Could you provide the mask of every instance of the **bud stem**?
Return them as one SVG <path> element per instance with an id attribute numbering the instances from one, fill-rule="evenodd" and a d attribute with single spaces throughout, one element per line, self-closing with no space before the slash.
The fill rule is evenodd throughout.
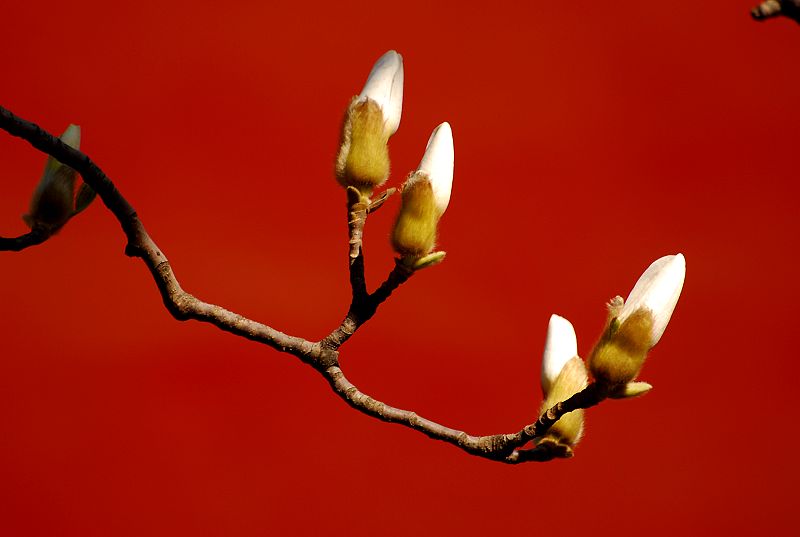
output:
<path id="1" fill-rule="evenodd" d="M 558 403 L 546 411 L 542 413 L 538 420 L 532 424 L 524 428 L 520 433 L 523 437 L 527 436 L 529 440 L 541 436 L 566 413 L 579 409 L 585 409 L 597 405 L 608 397 L 608 389 L 602 385 L 595 383 L 588 385 L 585 389 L 575 394 L 564 401 Z"/>
<path id="2" fill-rule="evenodd" d="M 349 240 L 349 269 L 352 298 L 347 314 L 338 327 L 319 343 L 324 349 L 336 350 L 354 334 L 356 330 L 376 313 L 378 306 L 388 298 L 394 290 L 410 278 L 414 274 L 414 269 L 406 266 L 399 260 L 384 282 L 371 294 L 367 291 L 363 250 L 363 232 L 368 214 L 372 210 L 375 203 L 382 204 L 396 189 L 390 189 L 379 195 L 373 203 L 355 187 L 347 187 L 347 201 Z"/>

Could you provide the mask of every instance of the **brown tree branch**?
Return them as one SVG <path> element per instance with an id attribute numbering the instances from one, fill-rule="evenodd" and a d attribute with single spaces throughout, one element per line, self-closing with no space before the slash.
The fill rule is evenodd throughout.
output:
<path id="1" fill-rule="evenodd" d="M 128 241 L 125 251 L 126 255 L 141 258 L 152 274 L 167 309 L 178 320 L 193 319 L 213 324 L 222 330 L 266 344 L 281 351 L 291 353 L 310 363 L 330 364 L 336 362 L 336 355 L 303 339 L 286 335 L 270 327 L 245 318 L 218 306 L 201 301 L 182 289 L 166 257 L 149 236 L 133 208 L 102 170 L 86 155 L 62 142 L 59 138 L 48 133 L 36 125 L 21 118 L 0 106 L 0 128 L 27 141 L 34 147 L 77 171 L 119 221 Z"/>
<path id="2" fill-rule="evenodd" d="M 395 188 L 389 189 L 381 194 L 372 202 L 363 198 L 357 189 L 350 187 L 347 190 L 347 203 L 350 255 L 349 262 L 349 270 L 352 298 L 348 311 L 341 324 L 320 342 L 323 348 L 336 350 L 353 335 L 358 328 L 374 316 L 379 305 L 386 300 L 397 287 L 409 279 L 414 270 L 398 262 L 387 278 L 373 294 L 368 293 L 366 285 L 363 248 L 363 232 L 368 214 L 377 210 L 395 192 Z"/>
<path id="3" fill-rule="evenodd" d="M 0 237 L 0 251 L 12 251 L 17 252 L 32 246 L 41 244 L 47 240 L 50 236 L 50 234 L 41 228 L 35 228 L 23 235 L 13 238 Z"/>
<path id="4" fill-rule="evenodd" d="M 541 436 L 565 413 L 598 404 L 606 396 L 593 385 L 547 411 L 536 421 L 516 433 L 481 436 L 473 436 L 426 419 L 411 411 L 395 408 L 364 394 L 348 381 L 339 365 L 337 348 L 374 315 L 379 305 L 413 274 L 413 270 L 398 262 L 384 283 L 370 295 L 366 290 L 361 239 L 367 214 L 381 204 L 389 194 L 381 196 L 371 205 L 348 193 L 348 207 L 350 246 L 350 276 L 353 298 L 348 314 L 340 326 L 320 342 L 311 342 L 302 338 L 291 336 L 213 304 L 202 301 L 182 289 L 167 258 L 148 234 L 135 211 L 106 175 L 89 157 L 37 126 L 0 107 L 0 128 L 27 141 L 34 147 L 76 170 L 118 220 L 127 238 L 126 255 L 142 259 L 152 274 L 167 309 L 178 321 L 191 319 L 209 323 L 223 330 L 296 356 L 322 374 L 337 395 L 353 408 L 383 421 L 399 423 L 435 439 L 450 443 L 473 455 L 513 464 L 525 462 L 543 462 L 562 455 L 553 451 L 545 444 L 529 449 L 520 449 L 529 442 Z M 0 249 L 17 251 L 48 239 L 35 230 L 21 238 L 0 240 Z"/>
<path id="5" fill-rule="evenodd" d="M 517 433 L 480 436 L 469 435 L 465 432 L 447 427 L 422 417 L 411 411 L 396 408 L 375 399 L 359 391 L 345 376 L 340 367 L 332 366 L 322 372 L 334 391 L 353 408 L 386 422 L 398 423 L 419 431 L 431 438 L 452 444 L 473 455 L 511 464 L 527 462 L 544 462 L 552 459 L 557 455 L 546 446 L 538 446 L 531 449 L 519 449 L 530 441 L 543 435 L 563 415 L 574 410 L 591 407 L 601 402 L 606 396 L 593 384 L 565 401 L 559 403 L 547 411 L 535 422 L 525 427 Z"/>
<path id="6" fill-rule="evenodd" d="M 758 6 L 752 9 L 751 16 L 756 20 L 761 21 L 780 16 L 784 16 L 793 20 L 800 24 L 800 0 L 768 0 L 763 2 Z"/>

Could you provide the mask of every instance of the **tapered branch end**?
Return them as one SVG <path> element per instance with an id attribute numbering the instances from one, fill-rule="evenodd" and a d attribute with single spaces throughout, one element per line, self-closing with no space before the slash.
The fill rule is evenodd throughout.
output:
<path id="1" fill-rule="evenodd" d="M 751 15 L 754 20 L 761 21 L 780 16 L 784 16 L 800 23 L 800 0 L 767 0 L 751 10 Z"/>
<path id="2" fill-rule="evenodd" d="M 781 14 L 781 8 L 778 2 L 769 1 L 755 7 L 751 11 L 751 17 L 755 20 L 760 22 L 770 18 L 775 17 Z"/>

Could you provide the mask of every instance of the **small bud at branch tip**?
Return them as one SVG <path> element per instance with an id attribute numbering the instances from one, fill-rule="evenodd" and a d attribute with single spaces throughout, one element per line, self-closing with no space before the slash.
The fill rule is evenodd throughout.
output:
<path id="1" fill-rule="evenodd" d="M 387 136 L 391 136 L 398 130 L 402 113 L 404 73 L 402 56 L 393 50 L 389 50 L 376 61 L 358 98 L 360 102 L 369 99 L 375 101 L 382 111 L 384 120 L 384 130 Z"/>
<path id="2" fill-rule="evenodd" d="M 640 309 L 646 309 L 650 311 L 654 319 L 649 347 L 654 347 L 658 343 L 669 322 L 682 290 L 685 278 L 685 257 L 680 253 L 676 255 L 664 256 L 651 264 L 641 276 L 630 293 L 618 316 L 620 323 L 624 322 L 631 314 Z"/>

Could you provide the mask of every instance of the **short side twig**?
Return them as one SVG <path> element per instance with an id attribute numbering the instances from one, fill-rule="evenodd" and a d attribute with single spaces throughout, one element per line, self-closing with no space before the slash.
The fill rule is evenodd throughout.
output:
<path id="1" fill-rule="evenodd" d="M 398 262 L 385 281 L 372 294 L 368 293 L 366 286 L 363 245 L 363 232 L 368 214 L 376 210 L 396 191 L 392 188 L 384 192 L 374 201 L 370 203 L 364 200 L 356 189 L 349 187 L 347 191 L 347 203 L 350 257 L 349 258 L 349 270 L 352 298 L 348 311 L 340 325 L 320 342 L 323 348 L 336 350 L 352 336 L 358 328 L 374 316 L 379 305 L 385 301 L 397 287 L 401 285 L 413 275 L 414 270 Z"/>

